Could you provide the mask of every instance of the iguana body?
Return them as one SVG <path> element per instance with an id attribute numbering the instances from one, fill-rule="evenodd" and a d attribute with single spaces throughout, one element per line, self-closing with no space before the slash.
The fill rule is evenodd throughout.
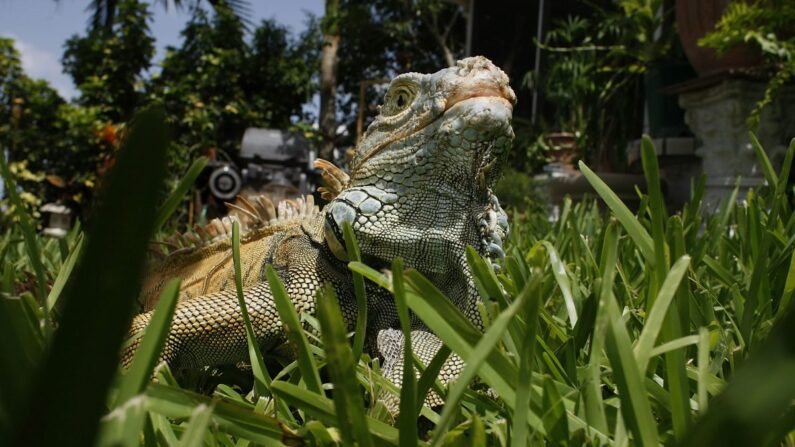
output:
<path id="1" fill-rule="evenodd" d="M 245 206 L 242 214 L 263 222 L 244 236 L 241 251 L 245 298 L 256 334 L 265 352 L 285 342 L 284 331 L 264 276 L 264 265 L 273 265 L 299 312 L 314 313 L 317 289 L 330 282 L 338 295 L 344 318 L 351 329 L 358 313 L 342 235 L 343 222 L 351 223 L 365 262 L 376 268 L 388 267 L 394 257 L 402 257 L 407 267 L 415 268 L 433 281 L 474 324 L 481 326 L 477 305 L 479 299 L 465 256 L 466 246 L 474 246 L 482 256 L 502 256 L 501 242 L 508 230 L 505 215 L 491 192 L 512 139 L 511 112 L 515 97 L 505 74 L 484 57 L 472 57 L 431 75 L 408 73 L 392 80 L 379 114 L 358 145 L 349 180 L 343 176 L 325 175 L 332 181 L 323 196 L 332 199 L 320 212 L 307 202 L 284 206 L 281 214 L 265 206 Z M 214 242 L 167 257 L 155 267 L 145 285 L 142 300 L 151 307 L 163 284 L 172 277 L 182 278 L 182 300 L 178 303 L 162 359 L 174 366 L 192 367 L 240 362 L 248 359 L 244 326 L 234 288 L 230 240 L 224 237 L 230 223 L 216 223 Z M 384 359 L 384 373 L 393 383 L 401 384 L 403 338 L 392 295 L 369 284 L 366 349 Z M 422 361 L 429 362 L 442 343 L 415 318 L 411 344 Z M 440 378 L 444 383 L 454 379 L 463 365 L 460 359 L 452 354 L 443 367 Z M 145 328 L 151 313 L 143 313 L 134 319 L 131 336 Z M 123 363 L 128 364 L 138 344 L 134 342 L 123 354 Z M 206 234 L 198 234 L 197 239 L 212 239 Z"/>

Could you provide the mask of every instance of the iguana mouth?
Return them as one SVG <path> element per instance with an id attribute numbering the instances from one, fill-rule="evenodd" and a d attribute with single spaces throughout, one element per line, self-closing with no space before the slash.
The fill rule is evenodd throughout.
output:
<path id="1" fill-rule="evenodd" d="M 516 102 L 515 95 L 509 94 L 503 86 L 496 87 L 491 85 L 485 86 L 471 87 L 464 90 L 460 90 L 454 93 L 447 101 L 445 105 L 445 113 L 455 105 L 463 101 L 476 98 L 498 98 L 504 100 L 508 105 L 509 109 L 513 110 L 513 106 Z"/>

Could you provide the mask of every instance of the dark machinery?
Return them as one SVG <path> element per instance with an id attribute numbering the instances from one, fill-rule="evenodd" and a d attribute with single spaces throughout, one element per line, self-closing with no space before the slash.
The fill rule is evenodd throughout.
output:
<path id="1" fill-rule="evenodd" d="M 312 194 L 315 190 L 315 171 L 313 165 L 316 155 L 315 149 L 310 141 L 300 133 L 274 129 L 248 128 L 244 134 L 237 163 L 214 161 L 210 163 L 211 171 L 208 182 L 211 194 L 222 201 L 231 201 L 239 194 L 267 194 L 275 201 L 307 194 Z"/>

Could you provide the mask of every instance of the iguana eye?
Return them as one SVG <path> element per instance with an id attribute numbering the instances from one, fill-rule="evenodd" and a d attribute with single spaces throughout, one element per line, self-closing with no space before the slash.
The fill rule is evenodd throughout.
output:
<path id="1" fill-rule="evenodd" d="M 408 108 L 415 98 L 415 89 L 409 85 L 399 85 L 387 93 L 385 100 L 385 105 L 381 112 L 385 115 L 394 115 Z"/>
<path id="2" fill-rule="evenodd" d="M 401 109 L 407 105 L 408 103 L 408 95 L 404 92 L 399 92 L 395 101 L 396 101 L 396 106 Z"/>

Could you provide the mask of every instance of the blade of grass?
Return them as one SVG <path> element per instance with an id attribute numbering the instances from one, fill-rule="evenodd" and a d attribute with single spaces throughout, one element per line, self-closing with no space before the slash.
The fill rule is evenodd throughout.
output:
<path id="1" fill-rule="evenodd" d="M 488 299 L 492 299 L 498 302 L 503 309 L 509 305 L 505 298 L 497 278 L 492 268 L 488 266 L 481 256 L 477 252 L 473 247 L 467 245 L 466 252 L 467 261 L 472 271 L 474 280 L 479 289 L 482 290 L 481 294 L 484 301 L 488 301 Z"/>
<path id="2" fill-rule="evenodd" d="M 523 307 L 528 299 L 532 298 L 533 302 L 528 307 L 535 305 L 537 309 L 540 298 L 538 294 L 526 289 L 525 293 L 520 294 L 506 310 L 500 313 L 486 332 L 478 342 L 466 360 L 466 366 L 451 386 L 439 422 L 436 426 L 431 443 L 432 446 L 438 446 L 444 440 L 444 436 L 459 409 L 460 399 L 478 373 L 482 365 L 494 350 L 496 345 L 500 340 L 514 317 Z M 526 420 L 521 420 L 521 424 L 526 426 Z"/>
<path id="3" fill-rule="evenodd" d="M 415 402 L 416 408 L 416 412 L 420 412 L 423 406 L 428 393 L 431 388 L 439 376 L 440 371 L 452 351 L 447 346 L 443 345 L 441 349 L 437 352 L 428 364 L 417 382 L 417 397 Z"/>
<path id="4" fill-rule="evenodd" d="M 242 284 L 242 278 L 240 256 L 240 239 L 239 222 L 233 222 L 232 243 L 233 259 L 235 274 L 235 281 L 237 297 L 239 305 L 244 322 L 248 345 L 249 357 L 254 377 L 254 389 L 257 396 L 268 396 L 268 388 L 271 383 L 271 378 L 264 364 L 264 360 L 251 323 L 245 300 Z"/>
<path id="5" fill-rule="evenodd" d="M 100 426 L 100 432 L 97 444 L 99 446 L 117 446 L 134 447 L 139 445 L 139 433 L 143 427 L 146 417 L 146 399 L 141 395 L 129 400 L 102 418 Z"/>
<path id="6" fill-rule="evenodd" d="M 240 237 L 239 222 L 234 220 L 232 230 L 232 252 L 235 275 L 236 294 L 244 323 L 246 334 L 250 362 L 254 377 L 254 389 L 256 397 L 267 396 L 272 380 L 264 363 L 264 359 L 249 316 L 242 285 L 242 274 L 240 256 Z M 295 419 L 286 404 L 277 400 L 276 403 L 276 408 L 279 414 L 286 420 L 295 423 Z"/>
<path id="7" fill-rule="evenodd" d="M 651 408 L 643 382 L 641 371 L 632 352 L 630 338 L 622 319 L 615 299 L 611 299 L 608 306 L 610 321 L 606 339 L 607 353 L 613 368 L 613 376 L 621 397 L 621 412 L 625 422 L 632 432 L 638 445 L 647 446 L 658 446 L 659 442 L 656 422 L 651 412 Z"/>
<path id="8" fill-rule="evenodd" d="M 543 243 L 549 255 L 549 262 L 555 279 L 561 291 L 569 318 L 571 328 L 575 328 L 578 318 L 577 312 L 571 289 L 571 285 L 564 264 L 561 260 L 557 251 L 551 243 L 544 241 Z"/>
<path id="9" fill-rule="evenodd" d="M 416 377 L 412 359 L 413 353 L 411 335 L 411 322 L 407 306 L 403 276 L 403 262 L 401 258 L 396 258 L 392 264 L 392 278 L 395 303 L 404 338 L 403 367 L 400 400 L 399 406 L 400 410 L 397 423 L 400 434 L 400 447 L 407 447 L 416 446 L 418 437 L 417 422 L 416 387 L 417 389 Z"/>
<path id="10" fill-rule="evenodd" d="M 18 425 L 17 444 L 29 446 L 60 445 L 66 440 L 78 440 L 84 444 L 93 444 L 100 416 L 105 410 L 107 390 L 118 367 L 120 347 L 130 323 L 144 268 L 147 244 L 153 234 L 157 200 L 165 175 L 165 156 L 168 145 L 164 114 L 161 109 L 148 109 L 137 116 L 132 125 L 132 130 L 117 158 L 117 162 L 106 179 L 87 235 L 85 253 L 75 272 L 72 286 L 66 291 L 65 304 L 57 335 L 53 341 L 29 406 L 20 410 L 26 419 Z"/>
<path id="11" fill-rule="evenodd" d="M 351 349 L 347 342 L 345 326 L 334 290 L 331 286 L 327 285 L 323 294 L 318 300 L 317 308 L 330 376 L 334 385 L 334 401 L 337 412 L 337 424 L 343 434 L 343 440 L 350 436 L 347 440 L 352 443 L 354 439 L 361 446 L 372 446 L 373 443 L 365 416 L 363 400 L 358 388 L 356 377 L 350 373 L 355 370 L 356 362 Z"/>
<path id="12" fill-rule="evenodd" d="M 709 355 L 710 351 L 709 346 L 709 333 L 707 329 L 703 327 L 699 329 L 698 354 L 698 388 L 697 395 L 698 397 L 699 411 L 703 413 L 707 411 L 708 402 L 707 387 L 706 388 L 708 382 L 706 378 L 708 373 L 709 361 Z"/>
<path id="13" fill-rule="evenodd" d="M 787 276 L 785 281 L 784 292 L 780 301 L 778 310 L 776 316 L 776 321 L 779 321 L 784 315 L 787 309 L 789 308 L 793 294 L 795 294 L 795 252 L 794 250 L 790 258 L 790 262 Z"/>
<path id="14" fill-rule="evenodd" d="M 295 434 L 287 430 L 283 423 L 276 419 L 253 411 L 254 405 L 212 398 L 172 386 L 153 383 L 148 386 L 145 392 L 149 410 L 171 418 L 188 418 L 196 407 L 202 404 L 213 407 L 212 418 L 213 422 L 224 432 L 265 445 L 281 445 L 282 440 L 291 438 Z"/>
<path id="15" fill-rule="evenodd" d="M 173 279 L 164 287 L 153 315 L 145 331 L 140 344 L 134 355 L 132 363 L 128 371 L 123 375 L 114 406 L 117 407 L 143 391 L 152 374 L 154 368 L 168 336 L 173 315 L 179 295 L 180 279 Z"/>
<path id="16" fill-rule="evenodd" d="M 715 275 L 718 278 L 728 287 L 731 287 L 737 283 L 728 270 L 716 260 L 707 255 L 702 257 L 702 261 Z"/>
<path id="17" fill-rule="evenodd" d="M 673 340 L 662 344 L 654 348 L 650 352 L 649 357 L 652 358 L 656 356 L 664 354 L 668 352 L 688 346 L 697 344 L 699 340 L 699 335 L 690 335 Z"/>
<path id="18" fill-rule="evenodd" d="M 477 413 L 473 413 L 472 418 L 470 434 L 471 446 L 474 447 L 487 447 L 487 440 L 484 423 Z"/>
<path id="19" fill-rule="evenodd" d="M 9 298 L 0 293 L 0 359 L 0 382 L 3 386 L 3 390 L 0 394 L 0 445 L 7 445 L 6 439 L 16 423 L 19 408 L 23 406 L 32 385 L 32 378 L 44 352 L 45 342 L 38 320 L 25 308 L 29 306 L 25 300 L 18 297 Z"/>
<path id="20" fill-rule="evenodd" d="M 392 284 L 389 278 L 384 274 L 360 262 L 350 262 L 348 265 L 349 269 L 362 275 L 377 285 L 387 290 L 392 291 Z"/>
<path id="21" fill-rule="evenodd" d="M 690 390 L 686 375 L 685 365 L 687 361 L 685 350 L 677 349 L 666 352 L 664 357 L 665 367 L 665 385 L 670 397 L 670 411 L 675 439 L 679 442 L 683 440 L 692 422 L 692 412 L 690 404 Z M 666 342 L 682 338 L 685 333 L 689 333 L 690 317 L 690 303 L 692 299 L 689 282 L 685 280 L 676 290 L 675 304 L 669 307 L 668 316 L 665 320 L 662 330 L 660 340 Z M 669 219 L 668 228 L 668 238 L 673 241 L 671 255 L 672 259 L 680 259 L 685 256 L 687 251 L 681 217 L 677 214 Z"/>
<path id="22" fill-rule="evenodd" d="M 534 276 L 527 284 L 519 296 L 522 300 L 522 292 L 530 296 L 523 312 L 527 330 L 521 346 L 519 365 L 519 377 L 525 379 L 518 382 L 516 389 L 516 402 L 514 406 L 514 416 L 512 422 L 512 432 L 511 443 L 512 447 L 523 447 L 527 445 L 527 438 L 529 434 L 529 429 L 527 422 L 531 401 L 531 376 L 533 360 L 535 358 L 536 336 L 538 329 L 538 316 L 541 301 L 539 287 L 540 277 Z"/>
<path id="23" fill-rule="evenodd" d="M 785 195 L 786 187 L 789 180 L 789 174 L 795 153 L 795 138 L 793 138 L 785 155 L 775 192 L 772 198 L 772 206 L 766 223 L 770 230 L 763 233 L 758 256 L 754 260 L 754 265 L 751 279 L 748 290 L 748 298 L 746 302 L 742 319 L 741 330 L 744 338 L 751 345 L 753 324 L 757 308 L 760 304 L 760 294 L 762 290 L 761 283 L 768 270 L 769 247 L 772 241 L 771 234 L 777 226 L 780 209 L 785 206 L 787 199 Z"/>
<path id="24" fill-rule="evenodd" d="M 28 256 L 28 260 L 33 268 L 36 280 L 36 292 L 37 297 L 42 304 L 46 304 L 47 288 L 44 266 L 42 262 L 41 251 L 36 235 L 35 226 L 31 218 L 27 213 L 16 189 L 16 185 L 5 158 L 5 152 L 0 149 L 0 173 L 4 181 L 5 188 L 5 192 L 8 196 L 14 208 L 14 213 L 17 217 L 19 227 L 23 233 L 24 243 Z M 46 334 L 50 329 L 50 324 L 47 305 L 43 306 L 45 328 Z"/>
<path id="25" fill-rule="evenodd" d="M 544 376 L 543 385 L 543 407 L 545 411 L 543 414 L 543 420 L 548 434 L 548 438 L 553 442 L 560 440 L 564 440 L 570 438 L 568 423 L 564 403 L 557 389 L 553 380 L 548 376 Z"/>
<path id="26" fill-rule="evenodd" d="M 611 189 L 592 171 L 580 160 L 579 166 L 582 173 L 611 210 L 638 247 L 645 259 L 654 262 L 654 250 L 652 238 L 646 230 L 632 213 Z"/>
<path id="27" fill-rule="evenodd" d="M 330 399 L 320 395 L 312 393 L 305 389 L 287 382 L 278 381 L 273 383 L 273 391 L 277 395 L 291 403 L 294 407 L 303 409 L 309 414 L 327 426 L 338 426 L 338 418 L 335 412 L 335 403 Z M 379 441 L 379 445 L 388 445 L 397 446 L 399 435 L 398 429 L 375 419 L 367 417 L 355 422 L 361 425 L 367 425 L 370 431 Z M 345 442 L 345 435 L 350 436 L 350 432 L 344 434 L 340 429 L 340 434 Z"/>
<path id="28" fill-rule="evenodd" d="M 205 436 L 213 411 L 213 407 L 201 404 L 193 410 L 187 429 L 180 439 L 179 443 L 179 447 L 199 447 L 204 444 Z"/>
<path id="29" fill-rule="evenodd" d="M 696 423 L 683 445 L 688 446 L 721 445 L 779 445 L 782 439 L 771 439 L 769 434 L 774 433 L 781 437 L 792 430 L 792 418 L 785 415 L 792 412 L 792 403 L 795 399 L 795 337 L 792 337 L 792 329 L 795 325 L 795 307 L 791 307 L 785 317 L 774 326 L 767 338 L 742 366 L 722 393 L 714 398 L 705 414 Z"/>
<path id="30" fill-rule="evenodd" d="M 321 422 L 314 420 L 306 423 L 305 428 L 310 435 L 314 438 L 315 444 L 320 446 L 333 445 L 337 442 L 332 436 L 328 428 L 324 426 Z"/>
<path id="31" fill-rule="evenodd" d="M 600 263 L 601 278 L 599 278 L 600 286 L 597 308 L 593 330 L 591 336 L 590 356 L 588 361 L 585 388 L 586 415 L 589 422 L 599 431 L 607 433 L 608 428 L 601 388 L 602 383 L 601 372 L 602 351 L 604 347 L 610 319 L 608 309 L 609 303 L 613 300 L 612 293 L 612 287 L 616 270 L 617 249 L 618 241 L 618 231 L 616 222 L 612 221 L 608 225 L 603 239 Z"/>
<path id="32" fill-rule="evenodd" d="M 61 267 L 50 291 L 48 295 L 46 304 L 49 311 L 51 311 L 55 306 L 60 296 L 67 281 L 71 275 L 76 262 L 80 255 L 82 250 L 84 239 L 81 235 Z"/>
<path id="33" fill-rule="evenodd" d="M 668 308 L 673 299 L 681 281 L 686 272 L 690 262 L 690 257 L 685 255 L 676 262 L 667 275 L 647 317 L 640 335 L 638 338 L 634 348 L 634 354 L 639 368 L 641 372 L 645 372 L 650 357 L 650 353 L 662 329 L 664 320 L 668 312 Z"/>
<path id="34" fill-rule="evenodd" d="M 405 273 L 406 282 L 413 288 L 407 291 L 407 303 L 409 307 L 438 337 L 467 363 L 475 346 L 483 335 L 475 327 L 434 285 L 415 270 L 410 270 Z M 498 351 L 494 351 L 492 361 L 484 365 L 484 376 L 488 376 L 493 383 L 489 383 L 504 398 L 511 395 L 511 401 L 516 400 L 513 391 L 517 378 L 518 370 Z M 490 365 L 495 364 L 496 368 Z"/>
<path id="35" fill-rule="evenodd" d="M 778 177 L 774 170 L 772 165 L 766 153 L 758 139 L 755 133 L 751 131 L 749 134 L 749 139 L 761 168 L 763 174 L 768 184 L 771 188 L 775 188 L 778 183 Z"/>
<path id="36" fill-rule="evenodd" d="M 160 445 L 168 445 L 170 446 L 178 444 L 178 439 L 174 433 L 170 421 L 162 415 L 150 412 L 150 417 L 152 420 L 157 440 Z"/>
<path id="37" fill-rule="evenodd" d="M 297 360 L 301 375 L 308 389 L 319 394 L 323 394 L 322 385 L 317 365 L 311 351 L 311 348 L 296 310 L 282 282 L 271 265 L 266 265 L 266 275 L 280 318 L 286 329 L 287 335 L 297 353 Z"/>
<path id="38" fill-rule="evenodd" d="M 209 160 L 207 157 L 200 157 L 191 164 L 188 170 L 182 178 L 176 188 L 158 210 L 155 226 L 156 231 L 160 230 L 178 207 L 183 198 L 207 164 Z"/>
<path id="39" fill-rule="evenodd" d="M 482 335 L 466 317 L 432 283 L 415 270 L 408 270 L 405 274 L 406 282 L 410 287 L 407 291 L 407 305 L 440 339 L 468 364 L 473 351 Z M 516 401 L 515 388 L 518 378 L 518 368 L 499 350 L 493 350 L 482 366 L 481 378 L 499 394 L 505 404 L 511 409 Z M 532 410 L 528 415 L 528 422 L 536 432 L 544 433 L 544 429 L 538 416 Z"/>
<path id="40" fill-rule="evenodd" d="M 368 306 L 364 278 L 362 274 L 352 270 L 352 277 L 354 285 L 354 292 L 357 304 L 356 309 L 357 314 L 356 319 L 353 343 L 353 351 L 354 359 L 358 359 L 362 356 L 367 327 L 366 329 Z M 343 224 L 343 233 L 348 259 L 352 262 L 361 262 L 361 254 L 352 227 L 348 221 Z"/>
<path id="41" fill-rule="evenodd" d="M 654 250 L 653 271 L 654 281 L 649 282 L 649 292 L 648 297 L 652 300 L 656 297 L 666 275 L 668 268 L 667 246 L 665 240 L 665 223 L 667 215 L 661 189 L 659 171 L 656 152 L 653 144 L 648 135 L 643 135 L 641 145 L 642 164 L 649 194 L 649 210 L 652 230 L 651 234 Z M 649 301 L 646 306 L 647 310 L 651 309 L 654 301 Z"/>

